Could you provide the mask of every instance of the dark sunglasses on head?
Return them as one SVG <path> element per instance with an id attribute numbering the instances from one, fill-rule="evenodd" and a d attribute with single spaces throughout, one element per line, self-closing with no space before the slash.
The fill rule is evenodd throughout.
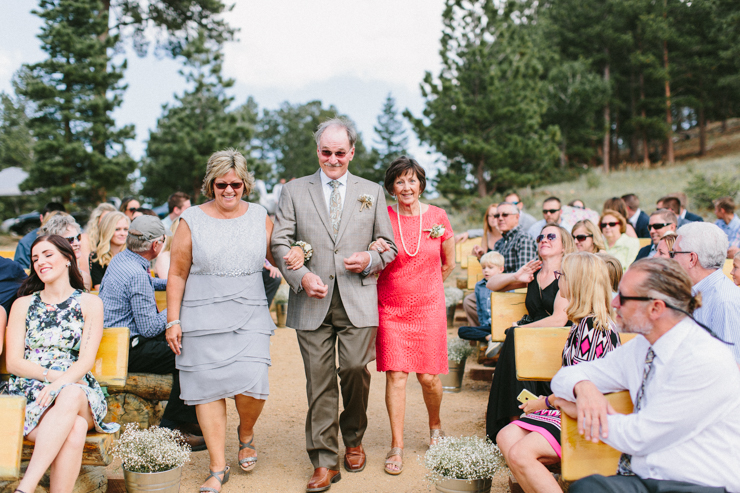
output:
<path id="1" fill-rule="evenodd" d="M 243 185 L 243 182 L 234 182 L 232 183 L 214 183 L 214 185 L 217 189 L 222 190 L 226 190 L 229 186 L 235 191 L 239 190 Z"/>
<path id="2" fill-rule="evenodd" d="M 497 213 L 492 216 L 497 219 L 500 217 L 506 218 L 510 216 L 517 215 L 513 213 Z"/>
<path id="3" fill-rule="evenodd" d="M 592 234 L 581 234 L 579 235 L 573 235 L 573 239 L 578 242 L 580 242 L 584 241 L 588 238 L 594 237 L 593 236 Z"/>
<path id="4" fill-rule="evenodd" d="M 127 208 L 127 211 L 132 212 L 132 213 L 137 211 L 139 209 L 136 207 L 131 207 Z"/>
<path id="5" fill-rule="evenodd" d="M 605 223 L 601 223 L 601 225 L 600 225 L 602 229 L 607 227 L 607 226 L 611 227 L 615 227 L 621 223 L 617 222 L 607 222 Z"/>
<path id="6" fill-rule="evenodd" d="M 654 224 L 649 224 L 648 227 L 650 229 L 656 229 L 656 230 L 664 228 L 674 223 L 656 223 Z"/>
<path id="7" fill-rule="evenodd" d="M 565 274 L 562 272 L 557 270 L 553 272 L 555 279 L 558 280 L 562 277 L 565 277 Z"/>
<path id="8" fill-rule="evenodd" d="M 543 209 L 542 212 L 544 214 L 553 214 L 560 211 L 561 209 L 559 208 L 557 209 Z"/>
<path id="9" fill-rule="evenodd" d="M 321 150 L 322 157 L 323 156 L 328 158 L 334 155 L 340 159 L 345 157 L 347 155 L 347 151 L 339 151 L 333 152 L 329 150 Z"/>
<path id="10" fill-rule="evenodd" d="M 68 237 L 63 237 L 71 244 L 72 244 L 76 241 L 75 240 L 79 242 L 81 241 L 81 234 L 77 234 L 79 235 Z"/>
<path id="11" fill-rule="evenodd" d="M 678 251 L 672 250 L 668 252 L 671 259 L 672 259 L 678 254 L 689 254 L 693 252 L 685 251 Z"/>
<path id="12" fill-rule="evenodd" d="M 536 237 L 536 242 L 539 243 L 545 238 L 549 241 L 553 241 L 557 239 L 557 235 L 554 233 L 549 233 L 546 235 L 540 234 L 540 235 Z"/>

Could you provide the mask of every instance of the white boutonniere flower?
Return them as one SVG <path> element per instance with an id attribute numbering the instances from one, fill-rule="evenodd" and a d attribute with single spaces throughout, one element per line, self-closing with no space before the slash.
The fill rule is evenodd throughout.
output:
<path id="1" fill-rule="evenodd" d="M 374 199 L 374 197 L 370 195 L 366 194 L 364 194 L 359 196 L 358 201 L 360 201 L 362 205 L 361 206 L 360 211 L 362 211 L 367 207 L 368 209 L 372 207 Z"/>
<path id="2" fill-rule="evenodd" d="M 304 263 L 308 262 L 312 258 L 313 254 L 313 250 L 312 245 L 306 242 L 302 241 L 296 241 L 291 243 L 291 247 L 296 246 L 300 247 L 304 253 Z"/>
<path id="3" fill-rule="evenodd" d="M 426 232 L 430 232 L 429 233 L 428 237 L 434 239 L 441 237 L 445 232 L 445 228 L 443 225 L 439 224 L 435 224 L 431 229 L 426 229 L 422 231 Z"/>

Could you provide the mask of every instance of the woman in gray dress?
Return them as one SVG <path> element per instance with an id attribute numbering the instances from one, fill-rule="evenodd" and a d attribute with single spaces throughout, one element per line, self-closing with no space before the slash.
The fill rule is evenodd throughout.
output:
<path id="1" fill-rule="evenodd" d="M 210 456 L 210 473 L 200 491 L 218 493 L 230 474 L 225 458 L 226 398 L 234 396 L 240 419 L 238 431 L 240 467 L 246 471 L 253 469 L 257 461 L 253 429 L 268 396 L 269 340 L 275 327 L 269 312 L 262 279 L 262 270 L 265 258 L 274 263 L 270 251 L 270 240 L 273 224 L 262 206 L 241 200 L 249 195 L 254 182 L 244 157 L 234 149 L 214 153 L 209 159 L 202 193 L 213 200 L 184 211 L 172 244 L 167 290 L 168 318 L 166 339 L 176 356 L 176 365 L 180 373 L 181 397 L 186 404 L 195 406 Z"/>

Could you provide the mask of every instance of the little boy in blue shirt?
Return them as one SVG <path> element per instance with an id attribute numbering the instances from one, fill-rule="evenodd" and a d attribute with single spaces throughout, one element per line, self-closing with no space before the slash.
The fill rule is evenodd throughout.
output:
<path id="1" fill-rule="evenodd" d="M 475 327 L 465 326 L 458 328 L 458 336 L 463 339 L 489 343 L 486 352 L 486 357 L 491 358 L 497 353 L 501 346 L 501 342 L 495 342 L 491 341 L 491 291 L 486 286 L 487 281 L 493 276 L 502 273 L 504 269 L 504 257 L 498 252 L 491 251 L 482 256 L 480 262 L 484 277 L 485 278 L 475 284 L 475 294 L 477 305 L 477 312 L 480 326 Z"/>

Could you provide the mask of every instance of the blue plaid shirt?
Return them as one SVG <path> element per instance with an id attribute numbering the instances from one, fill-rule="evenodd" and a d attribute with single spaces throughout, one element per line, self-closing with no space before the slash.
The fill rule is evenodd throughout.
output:
<path id="1" fill-rule="evenodd" d="M 167 280 L 152 278 L 149 272 L 149 261 L 140 255 L 124 249 L 112 259 L 101 282 L 99 297 L 104 303 L 104 327 L 129 327 L 131 338 L 138 335 L 148 338 L 152 338 L 164 332 L 167 318 L 166 311 L 158 312 L 154 294 L 154 290 L 166 290 Z"/>

